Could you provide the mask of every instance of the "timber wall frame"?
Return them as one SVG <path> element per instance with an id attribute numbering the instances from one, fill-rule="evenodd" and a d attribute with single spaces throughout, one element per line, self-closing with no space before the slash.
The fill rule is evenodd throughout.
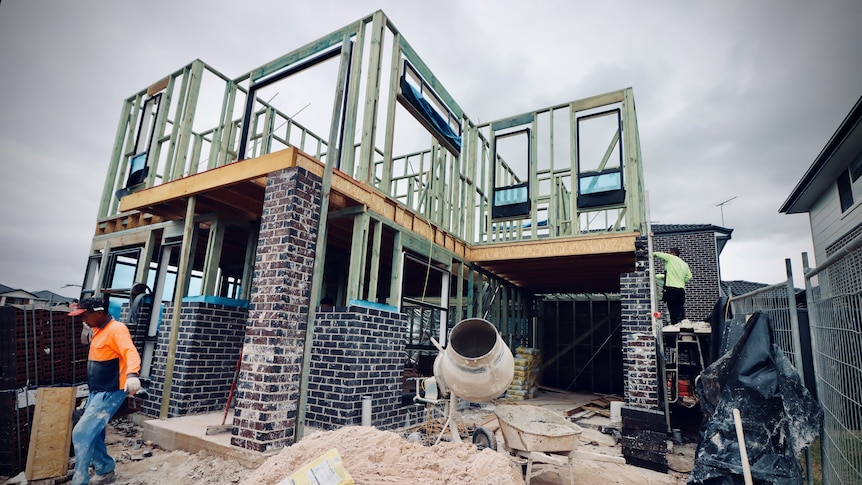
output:
<path id="1" fill-rule="evenodd" d="M 334 159 L 333 167 L 358 182 L 378 190 L 453 237 L 473 246 L 540 238 L 564 238 L 604 231 L 641 232 L 644 221 L 642 166 L 633 95 L 629 88 L 520 114 L 480 125 L 473 123 L 381 10 L 232 80 L 198 59 L 124 101 L 98 215 L 100 222 L 125 213 L 118 197 L 235 162 L 242 146 L 249 160 L 293 145 L 324 164 Z M 619 109 L 621 120 L 618 141 L 608 140 L 623 156 L 625 203 L 596 208 L 578 208 L 576 194 L 578 167 L 578 119 L 606 109 Z M 246 98 L 251 88 L 289 69 L 316 69 L 309 61 L 321 56 L 339 63 L 328 134 L 317 134 L 259 98 L 250 104 Z M 406 59 L 435 95 L 460 122 L 463 130 L 461 152 L 456 157 L 428 135 L 428 147 L 409 153 L 394 153 L 396 127 L 404 113 L 396 99 Z M 490 216 L 491 173 L 495 163 L 497 175 L 506 170 L 505 160 L 490 160 L 495 127 L 502 129 L 529 120 L 534 163 L 530 166 L 531 206 L 529 217 L 512 221 L 493 221 Z M 144 106 L 153 96 L 160 96 L 160 108 L 153 118 L 148 155 L 149 171 L 142 184 L 125 188 L 139 135 Z M 340 48 L 338 56 L 329 53 Z"/>
<path id="2" fill-rule="evenodd" d="M 532 256 L 557 257 L 560 252 L 583 251 L 604 235 L 603 252 L 633 252 L 633 239 L 644 231 L 645 211 L 641 155 L 632 88 L 628 88 L 519 114 L 480 125 L 471 120 L 383 12 L 378 11 L 236 78 L 229 78 L 198 59 L 135 94 L 124 102 L 103 190 L 84 289 L 94 294 L 104 285 L 93 273 L 111 250 L 133 245 L 145 248 L 138 281 L 147 274 L 154 231 L 178 230 L 185 219 L 184 235 L 194 236 L 194 225 L 220 223 L 225 214 L 203 212 L 200 195 L 241 181 L 262 186 L 267 174 L 282 166 L 284 153 L 323 178 L 325 207 L 352 211 L 355 222 L 353 248 L 368 248 L 384 225 L 398 233 L 398 245 L 437 262 L 450 271 L 465 271 L 492 280 L 496 277 L 473 266 L 473 251 L 483 259 L 511 258 L 513 243 L 527 243 Z M 426 132 L 427 147 L 396 154 L 396 131 L 411 114 L 402 108 L 399 81 L 407 64 L 450 118 L 458 118 L 461 138 L 460 152 L 454 153 Z M 258 97 L 256 88 L 298 72 L 312 72 L 326 62 L 336 66 L 331 105 L 323 108 L 329 121 L 327 133 L 316 133 L 273 104 Z M 521 126 L 529 127 L 531 164 L 525 180 L 531 184 L 530 213 L 522 219 L 494 220 L 491 216 L 491 195 L 497 179 L 525 183 L 506 160 L 492 156 L 496 134 Z M 601 171 L 618 154 L 625 194 L 624 202 L 589 208 L 578 207 L 578 178 L 586 165 Z M 595 161 L 578 160 L 582 138 L 578 122 L 610 110 L 620 113 L 618 128 L 598 143 L 608 146 L 603 157 Z M 365 255 L 351 259 L 348 298 L 361 298 Z M 319 296 L 325 245 L 319 245 L 312 302 Z M 130 172 L 138 170 L 145 152 L 146 170 L 138 185 L 127 186 Z M 326 240 L 329 211 L 321 211 L 319 238 Z M 462 305 L 473 309 L 466 316 L 480 316 L 489 310 L 473 303 Z M 151 209 L 172 200 L 179 203 L 171 213 Z M 217 252 L 222 244 L 213 231 L 207 252 Z M 237 209 L 254 226 L 254 206 Z M 217 257 L 209 256 L 206 271 L 215 272 Z M 501 280 L 509 295 L 520 293 L 517 287 Z M 399 304 L 397 290 L 381 301 Z M 207 275 L 207 290 L 214 289 L 213 275 Z M 401 276 L 393 270 L 393 289 Z M 139 140 L 149 143 L 144 151 Z"/>

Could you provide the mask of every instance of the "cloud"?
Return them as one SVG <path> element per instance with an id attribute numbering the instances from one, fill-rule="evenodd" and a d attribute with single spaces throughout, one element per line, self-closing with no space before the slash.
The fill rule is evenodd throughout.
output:
<path id="1" fill-rule="evenodd" d="M 604 2 L 446 0 L 439 2 L 368 1 L 340 2 L 261 1 L 249 4 L 218 0 L 119 2 L 80 0 L 72 3 L 54 2 L 47 11 L 37 2 L 2 2 L 0 9 L 0 142 L 4 174 L 0 181 L 0 221 L 3 225 L 0 283 L 36 290 L 80 281 L 124 99 L 198 58 L 228 77 L 236 77 L 382 8 L 471 119 L 483 122 L 631 86 L 636 100 L 646 187 L 650 192 L 651 219 L 667 223 L 722 223 L 735 230 L 722 258 L 724 277 L 770 282 L 782 276 L 784 256 L 794 258 L 811 243 L 806 217 L 778 214 L 779 207 L 858 98 L 862 69 L 857 51 L 862 39 L 862 5 L 853 0 L 800 1 L 650 2 L 623 0 Z M 722 210 L 716 204 L 735 196 Z"/>

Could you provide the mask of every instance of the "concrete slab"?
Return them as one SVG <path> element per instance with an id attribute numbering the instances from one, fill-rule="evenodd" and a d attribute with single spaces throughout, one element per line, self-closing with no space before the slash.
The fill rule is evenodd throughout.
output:
<path id="1" fill-rule="evenodd" d="M 233 434 L 229 431 L 210 435 L 206 434 L 208 426 L 221 426 L 224 415 L 220 412 L 214 413 L 198 414 L 166 419 L 150 419 L 141 415 L 135 415 L 135 422 L 143 428 L 143 439 L 150 441 L 162 448 L 169 451 L 184 450 L 190 453 L 195 453 L 204 450 L 222 457 L 235 459 L 248 468 L 257 468 L 270 456 L 277 453 L 277 451 L 265 454 L 233 446 L 229 443 Z"/>

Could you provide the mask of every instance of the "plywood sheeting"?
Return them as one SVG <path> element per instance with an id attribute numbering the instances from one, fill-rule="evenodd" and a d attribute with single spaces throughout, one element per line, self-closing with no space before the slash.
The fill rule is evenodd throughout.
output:
<path id="1" fill-rule="evenodd" d="M 54 387 L 52 388 L 39 388 L 37 392 L 35 412 L 30 438 L 29 449 L 25 472 L 27 480 L 35 480 L 67 475 L 70 443 L 72 428 L 72 416 L 75 406 L 77 388 L 73 387 Z"/>

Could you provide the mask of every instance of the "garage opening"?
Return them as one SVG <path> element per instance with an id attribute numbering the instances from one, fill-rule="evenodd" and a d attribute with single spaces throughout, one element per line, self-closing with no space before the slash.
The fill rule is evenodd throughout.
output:
<path id="1" fill-rule="evenodd" d="M 588 392 L 596 394 L 624 394 L 623 354 L 622 349 L 621 300 L 618 294 L 585 294 L 543 299 L 540 303 L 539 337 L 544 356 L 541 380 L 543 386 L 569 391 Z"/>

